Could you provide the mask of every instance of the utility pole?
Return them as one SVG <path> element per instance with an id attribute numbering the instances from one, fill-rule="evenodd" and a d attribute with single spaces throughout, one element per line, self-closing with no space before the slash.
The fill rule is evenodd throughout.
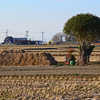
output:
<path id="1" fill-rule="evenodd" d="M 26 37 L 28 40 L 28 32 L 30 31 L 26 31 Z"/>
<path id="2" fill-rule="evenodd" d="M 6 38 L 8 35 L 8 30 L 6 28 Z"/>
<path id="3" fill-rule="evenodd" d="M 43 43 L 43 37 L 44 35 L 43 34 L 44 32 L 42 30 L 42 45 Z"/>

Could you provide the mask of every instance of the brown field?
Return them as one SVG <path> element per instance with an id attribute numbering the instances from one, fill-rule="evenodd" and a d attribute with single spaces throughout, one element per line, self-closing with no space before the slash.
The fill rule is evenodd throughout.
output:
<path id="1" fill-rule="evenodd" d="M 65 56 L 64 58 L 65 54 L 67 54 L 68 49 L 75 49 L 75 53 L 74 51 L 73 53 L 77 59 L 77 57 L 79 52 L 78 47 L 78 45 L 1 45 L 0 48 L 0 50 L 7 50 L 12 49 L 10 50 L 17 49 L 22 49 L 26 51 L 24 52 L 33 52 L 31 53 L 38 52 L 42 52 L 51 53 L 52 55 L 55 59 L 56 60 L 59 62 L 64 62 L 65 60 Z M 91 62 L 96 61 L 94 62 L 100 61 L 100 46 L 96 47 L 95 47 L 90 57 L 90 60 Z"/>
<path id="2" fill-rule="evenodd" d="M 78 74 L 83 75 L 81 74 L 94 75 L 99 75 L 100 73 L 100 66 L 98 65 L 90 65 L 81 67 L 77 66 L 71 66 L 65 65 L 67 66 L 63 65 L 65 66 L 53 65 L 55 66 L 44 66 L 46 67 L 40 66 L 31 66 L 33 67 L 27 66 L 28 67 L 24 66 L 26 67 L 22 66 L 22 67 L 19 66 L 15 67 L 17 66 L 13 67 L 0 67 L 0 75 L 37 75 L 35 74 L 42 75 L 54 75 L 52 74 L 59 75 L 65 74 L 67 75 Z"/>
<path id="3" fill-rule="evenodd" d="M 26 76 L 0 76 L 0 100 L 100 100 L 100 75 L 96 76 L 92 75 L 88 76 L 83 75 L 79 75 L 75 74 L 76 75 L 67 76 L 69 75 L 60 75 L 62 76 L 54 75 L 44 75 Z"/>
<path id="4" fill-rule="evenodd" d="M 22 66 L 8 66 L 10 67 L 5 66 L 1 66 L 0 69 L 0 75 L 27 75 L 44 74 L 76 74 L 74 73 L 83 74 L 92 74 L 96 75 L 100 73 L 100 68 L 99 70 L 100 64 L 100 63 L 93 63 L 89 65 L 83 66 L 85 67 L 76 66 L 72 66 L 66 65 L 65 67 L 64 63 L 65 59 L 64 57 L 68 50 L 69 49 L 75 49 L 75 52 L 73 53 L 77 59 L 78 51 L 78 46 L 76 45 L 66 45 L 68 46 L 64 45 L 1 45 L 0 48 L 0 50 L 6 50 L 21 49 L 28 53 L 31 52 L 31 53 L 42 52 L 51 53 L 54 58 L 58 61 L 56 62 L 63 62 L 63 64 L 61 64 L 50 66 L 45 66 L 44 68 L 42 64 L 42 66 L 38 65 L 35 65 L 31 66 L 33 65 L 29 66 L 31 65 L 24 66 L 20 67 Z M 90 61 L 95 62 L 100 62 L 100 47 L 95 47 L 93 52 L 92 53 L 90 57 Z"/>
<path id="5" fill-rule="evenodd" d="M 60 64 L 56 65 L 48 66 L 23 66 L 1 66 L 0 69 L 0 100 L 100 100 L 100 63 L 99 63 L 96 61 L 100 61 L 100 47 L 96 47 L 94 50 L 93 55 L 91 55 L 90 59 L 93 59 L 90 61 L 95 61 L 97 62 L 95 63 L 90 63 L 90 65 L 86 65 L 82 67 L 78 66 L 72 66 Z M 55 55 L 55 59 L 60 62 L 64 62 L 64 56 L 69 48 L 69 46 L 62 45 L 60 46 L 61 45 L 54 46 L 56 45 L 34 46 L 19 46 L 13 45 L 5 46 L 7 45 L 3 46 L 0 46 L 0 50 L 7 49 L 23 49 L 27 52 L 38 52 L 43 51 L 51 53 Z M 74 53 L 78 54 L 78 50 L 77 46 L 70 46 L 70 48 L 72 48 L 76 50 Z"/>

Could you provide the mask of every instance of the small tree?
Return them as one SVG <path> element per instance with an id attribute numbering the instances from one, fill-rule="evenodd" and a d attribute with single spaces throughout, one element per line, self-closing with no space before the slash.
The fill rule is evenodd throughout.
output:
<path id="1" fill-rule="evenodd" d="M 80 54 L 79 58 L 77 60 L 76 64 L 80 64 L 82 65 L 89 62 L 89 57 L 94 47 L 95 46 L 91 46 L 91 42 L 94 41 L 94 40 L 96 37 L 100 37 L 100 18 L 91 14 L 87 13 L 88 14 L 78 14 L 75 16 L 74 16 L 68 20 L 65 24 L 63 31 L 65 34 L 68 34 L 76 37 L 77 41 L 78 41 L 80 46 L 79 45 Z"/>

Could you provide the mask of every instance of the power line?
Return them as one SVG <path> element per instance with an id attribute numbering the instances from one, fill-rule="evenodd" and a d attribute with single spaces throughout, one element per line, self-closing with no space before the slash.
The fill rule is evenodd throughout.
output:
<path id="1" fill-rule="evenodd" d="M 7 32 L 5 32 L 0 32 L 0 34 L 3 34 Z"/>
<path id="2" fill-rule="evenodd" d="M 7 33 L 5 32 L 0 32 L 1 33 Z"/>
<path id="3" fill-rule="evenodd" d="M 0 34 L 2 34 L 6 33 L 6 36 L 8 36 L 8 30 L 6 29 L 5 33 L 4 31 L 0 32 Z"/>
<path id="4" fill-rule="evenodd" d="M 18 32 L 17 30 L 17 32 L 10 30 L 9 31 L 9 32 L 18 33 L 24 33 L 26 31 L 20 32 L 22 31 Z"/>
<path id="5" fill-rule="evenodd" d="M 44 32 L 43 31 L 41 32 L 37 31 L 37 32 L 32 31 L 28 32 L 30 31 L 26 31 L 26 35 L 24 30 L 24 32 L 15 32 L 11 30 L 5 29 L 7 30 L 0 30 L 0 34 L 3 35 L 3 33 L 7 38 L 9 32 L 9 36 L 18 35 L 16 36 L 22 35 L 20 36 L 24 35 L 22 36 L 28 38 L 30 32 L 31 36 L 33 32 L 34 35 L 35 34 L 42 34 L 42 42 L 44 39 Z M 6 34 L 4 34 L 4 33 L 5 33 Z M 39 35 L 39 36 L 40 36 L 41 35 Z"/>
<path id="6" fill-rule="evenodd" d="M 40 32 L 35 32 L 29 31 L 32 33 L 42 33 Z"/>
<path id="7" fill-rule="evenodd" d="M 0 30 L 1 31 L 6 31 L 4 30 Z"/>

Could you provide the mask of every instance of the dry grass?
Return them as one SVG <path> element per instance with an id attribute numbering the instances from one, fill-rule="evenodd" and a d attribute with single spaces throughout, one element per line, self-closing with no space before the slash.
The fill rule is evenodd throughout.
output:
<path id="1" fill-rule="evenodd" d="M 55 60 L 51 55 L 51 54 L 43 52 L 37 53 L 25 53 L 24 50 L 18 50 L 20 49 L 16 50 L 18 49 L 14 50 L 10 50 L 10 53 L 9 50 L 2 50 L 0 54 L 0 62 L 1 60 L 0 65 L 3 66 L 20 66 L 35 65 L 40 65 L 47 66 L 45 65 L 51 66 L 49 65 L 57 64 L 57 60 L 56 62 Z"/>
<path id="2" fill-rule="evenodd" d="M 100 76 L 89 76 L 75 75 L 71 76 L 61 75 L 62 76 L 54 75 L 46 75 L 48 76 L 40 75 L 37 75 L 33 76 L 0 76 L 0 99 L 10 100 L 14 99 L 35 100 L 54 100 L 69 99 L 80 99 L 80 100 L 88 98 L 92 99 L 95 98 L 100 99 Z"/>
<path id="3" fill-rule="evenodd" d="M 78 53 L 79 51 L 77 47 L 79 46 L 77 45 L 44 45 L 46 46 L 42 45 L 27 45 L 29 46 L 25 45 L 1 45 L 0 47 L 1 53 L 4 49 L 6 53 L 6 50 L 10 52 L 13 52 L 10 50 L 14 50 L 15 53 L 16 51 L 16 49 L 23 49 L 25 52 L 30 53 L 28 52 L 34 53 L 35 56 L 35 52 L 37 54 L 41 52 L 51 53 L 53 57 L 54 57 L 57 62 L 64 62 L 65 61 L 65 57 L 64 57 L 67 53 L 67 52 L 70 48 L 75 49 L 75 53 L 74 51 L 73 53 L 77 59 Z M 100 56 L 99 58 L 100 54 L 100 47 L 95 47 L 93 52 L 90 57 L 90 61 L 100 61 Z M 36 60 L 37 59 L 33 59 L 33 66 L 34 65 L 36 64 L 34 63 Z M 23 59 L 24 61 L 26 60 L 24 59 Z M 37 61 L 36 65 L 38 63 Z M 20 53 L 23 51 L 19 52 Z M 22 63 L 21 65 L 23 65 Z M 2 60 L 1 61 L 2 63 Z M 24 62 L 27 63 L 25 65 L 28 63 Z"/>
<path id="4" fill-rule="evenodd" d="M 56 100 L 71 99 L 75 100 L 76 99 L 81 99 L 79 100 L 86 99 L 100 99 L 100 67 L 99 69 L 100 65 L 98 68 L 95 67 L 96 63 L 91 69 L 91 66 L 83 67 L 85 68 L 75 66 L 75 67 L 66 66 L 64 67 L 49 66 L 51 63 L 54 64 L 54 59 L 51 55 L 50 53 L 42 53 L 44 52 L 38 53 L 25 53 L 22 51 L 13 51 L 16 53 L 12 53 L 13 50 L 5 51 L 8 49 L 31 49 L 29 50 L 36 48 L 54 48 L 63 49 L 67 47 L 68 46 L 50 46 L 52 45 L 46 46 L 21 46 L 11 45 L 13 46 L 8 45 L 10 46 L 0 46 L 1 53 L 0 54 L 0 66 L 10 66 L 9 63 L 9 61 L 12 66 L 24 66 L 22 65 L 28 66 L 27 68 L 25 67 L 0 67 L 0 77 L 0 99 L 3 100 L 11 100 L 15 99 L 22 100 Z M 44 66 L 43 64 L 50 67 L 37 67 L 38 66 L 37 64 Z M 36 67 L 28 67 L 34 64 Z M 97 74 L 95 75 L 86 75 L 87 74 Z M 75 74 L 73 75 L 64 75 L 66 74 Z M 50 75 L 52 74 L 59 74 L 57 75 Z M 85 75 L 78 75 L 79 74 L 80 74 L 80 73 Z M 25 76 L 27 75 L 32 75 L 30 76 Z M 97 48 L 98 51 L 100 48 Z M 6 50 L 3 51 L 3 48 L 4 49 Z M 74 68 L 77 67 L 76 69 Z M 35 75 L 38 74 L 40 75 Z M 61 74 L 63 75 L 58 75 Z M 13 75 L 15 76 L 10 76 Z M 51 71 L 50 69 L 51 67 Z"/>

